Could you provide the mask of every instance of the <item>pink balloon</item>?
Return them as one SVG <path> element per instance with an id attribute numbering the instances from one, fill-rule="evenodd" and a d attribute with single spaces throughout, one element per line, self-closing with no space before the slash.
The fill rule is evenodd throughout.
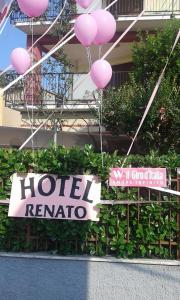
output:
<path id="1" fill-rule="evenodd" d="M 90 75 L 93 81 L 97 87 L 98 88 L 102 89 L 103 88 L 108 84 L 111 79 L 112 75 L 112 68 L 110 64 L 105 60 L 101 59 L 94 62 L 91 68 Z"/>
<path id="2" fill-rule="evenodd" d="M 77 38 L 81 43 L 83 46 L 87 47 L 91 45 L 97 33 L 97 27 L 95 19 L 90 15 L 88 14 L 82 14 L 76 19 L 74 27 L 75 34 Z"/>
<path id="3" fill-rule="evenodd" d="M 94 0 L 76 0 L 76 3 L 83 8 L 88 8 L 93 1 Z"/>
<path id="4" fill-rule="evenodd" d="M 11 63 L 14 68 L 18 74 L 23 74 L 30 68 L 31 64 L 31 59 L 29 54 L 27 50 L 23 48 L 16 48 L 12 51 L 11 56 Z"/>
<path id="5" fill-rule="evenodd" d="M 18 2 L 19 7 L 22 12 L 26 15 L 30 17 L 38 17 L 44 13 L 47 10 L 48 6 L 48 0 L 17 0 Z"/>
<path id="6" fill-rule="evenodd" d="M 108 43 L 113 37 L 116 31 L 116 22 L 112 14 L 107 11 L 103 9 L 98 9 L 91 13 L 91 15 L 95 20 L 97 24 L 97 34 L 93 42 L 96 45 L 102 45 Z"/>

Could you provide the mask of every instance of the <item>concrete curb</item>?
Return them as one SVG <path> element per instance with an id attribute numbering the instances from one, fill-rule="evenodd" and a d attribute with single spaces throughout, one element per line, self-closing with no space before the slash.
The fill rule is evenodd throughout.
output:
<path id="1" fill-rule="evenodd" d="M 45 253 L 27 253 L 29 254 L 23 253 L 14 253 L 0 252 L 0 257 L 16 258 L 31 259 L 53 260 L 72 261 L 77 261 L 98 262 L 115 263 L 132 264 L 153 265 L 175 266 L 180 266 L 180 261 L 174 260 L 169 260 L 149 259 L 126 259 L 110 257 L 111 256 L 104 257 L 100 257 L 80 256 L 67 256 L 49 255 Z"/>

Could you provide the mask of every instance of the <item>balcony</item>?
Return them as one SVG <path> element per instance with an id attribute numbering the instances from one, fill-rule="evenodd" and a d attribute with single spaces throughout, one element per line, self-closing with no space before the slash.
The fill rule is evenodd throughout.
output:
<path id="1" fill-rule="evenodd" d="M 20 111 L 24 111 L 28 108 L 32 107 L 36 110 L 65 110 L 77 110 L 82 111 L 89 110 L 90 105 L 94 105 L 94 100 L 93 93 L 96 87 L 91 83 L 87 82 L 82 85 L 80 89 L 73 92 L 73 88 L 77 81 L 81 80 L 87 74 L 60 73 L 36 73 L 27 75 L 23 80 L 21 80 L 11 88 L 5 93 L 5 103 L 7 107 Z M 13 72 L 9 72 L 6 76 L 5 80 L 6 84 L 14 80 L 17 76 L 17 74 Z"/>
<path id="2" fill-rule="evenodd" d="M 118 0 L 116 4 L 115 4 L 110 8 L 110 12 L 117 18 L 120 16 L 134 16 L 140 13 L 145 8 L 145 15 L 164 15 L 168 14 L 173 15 L 180 14 L 180 0 Z M 50 22 L 55 19 L 58 14 L 62 8 L 64 4 L 64 0 L 58 1 L 60 0 L 50 0 L 49 7 L 45 14 L 38 18 L 38 21 L 48 21 Z M 17 6 L 11 16 L 11 21 L 13 24 L 18 23 L 28 22 L 29 18 L 19 11 Z M 75 10 L 77 10 L 77 13 L 81 13 L 83 11 L 74 8 L 73 2 L 67 2 L 70 4 L 66 4 L 66 8 L 64 12 L 65 16 L 72 16 L 73 19 Z M 105 7 L 114 1 L 112 0 L 102 0 L 99 7 Z"/>
<path id="3" fill-rule="evenodd" d="M 97 96 L 96 88 L 90 78 L 84 81 L 79 89 L 73 90 L 76 83 L 82 80 L 87 75 L 82 73 L 81 74 L 65 73 L 45 73 L 43 74 L 38 73 L 34 74 L 26 75 L 25 79 L 20 81 L 8 90 L 5 94 L 5 103 L 7 107 L 23 112 L 27 110 L 28 107 L 33 108 L 38 111 L 46 110 L 67 111 L 79 111 L 84 112 L 88 111 L 92 108 L 94 108 L 97 104 L 96 98 Z M 128 80 L 129 76 L 129 71 L 117 71 L 119 72 L 114 72 L 109 87 L 118 87 L 123 84 Z M 17 77 L 17 74 L 13 72 L 9 72 L 6 76 L 5 81 L 6 85 Z"/>
<path id="4" fill-rule="evenodd" d="M 176 14 L 180 14 L 180 1 L 178 0 L 120 0 L 110 8 L 110 12 L 117 17 L 120 16 L 129 16 L 138 15 L 141 11 L 145 9 L 145 14 L 148 15 L 169 14 L 173 15 Z M 108 5 L 113 2 L 111 1 L 113 0 L 104 0 L 105 4 L 103 5 Z"/>
<path id="5" fill-rule="evenodd" d="M 49 0 L 49 4 L 48 9 L 44 14 L 37 19 L 39 21 L 51 21 L 55 19 L 63 7 L 64 3 L 64 0 L 58 1 L 60 0 Z M 13 12 L 11 16 L 11 21 L 12 23 L 27 22 L 29 19 L 29 17 L 23 14 L 19 9 L 18 5 L 16 4 L 15 3 Z M 73 9 L 72 8 L 72 2 L 71 0 L 66 3 L 66 8 L 64 12 L 65 17 L 70 14 L 72 14 Z"/>

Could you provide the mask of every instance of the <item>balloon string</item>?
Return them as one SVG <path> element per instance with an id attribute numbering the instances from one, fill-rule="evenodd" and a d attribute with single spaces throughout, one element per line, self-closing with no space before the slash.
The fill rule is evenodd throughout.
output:
<path id="1" fill-rule="evenodd" d="M 75 36 L 74 32 L 71 36 L 68 37 L 67 36 L 72 32 L 74 31 L 74 28 L 72 28 L 55 46 L 37 63 L 28 70 L 22 75 L 21 75 L 12 82 L 6 86 L 3 90 L 0 91 L 0 95 L 1 95 L 12 86 L 18 82 L 20 80 L 32 70 L 42 63 L 44 61 L 47 59 L 54 53 L 62 47 Z M 114 0 L 108 7 L 108 8 L 112 6 L 112 5 L 118 1 L 119 0 Z M 44 124 L 45 124 L 48 119 L 49 119 L 51 115 L 44 121 L 43 125 Z M 79 82 L 76 86 L 76 90 L 78 86 L 81 84 Z M 27 141 L 23 144 L 23 148 L 27 142 Z M 85 79 L 87 78 L 89 74 L 88 73 L 86 77 L 85 75 Z M 29 137 L 28 140 L 29 141 L 32 137 Z M 36 130 L 33 135 L 34 136 L 36 132 Z M 84 80 L 80 82 L 82 83 Z M 65 41 L 66 36 L 67 38 Z M 18 150 L 21 150 L 21 146 L 20 149 Z M 105 9 L 107 9 L 106 7 Z"/>
<path id="2" fill-rule="evenodd" d="M 36 63 L 30 68 L 22 75 L 21 75 L 15 79 L 15 80 L 8 84 L 5 88 L 1 89 L 0 94 L 1 95 L 20 80 L 35 68 L 41 64 L 42 62 L 46 60 L 53 54 L 61 48 L 69 41 L 75 36 L 75 33 L 74 33 L 70 36 L 64 41 L 64 37 L 55 45 L 53 49 L 52 49 L 40 60 Z M 66 35 L 67 35 L 71 32 L 75 30 L 74 29 L 73 27 Z M 86 79 L 89 75 L 89 74 L 86 75 L 84 79 Z M 116 0 L 115 0 L 113 3 L 113 4 L 118 1 Z M 136 19 L 137 21 L 138 19 L 139 15 Z M 112 6 L 112 2 L 111 5 L 108 7 Z"/>
<path id="3" fill-rule="evenodd" d="M 91 50 L 89 46 L 89 55 L 90 63 L 90 67 L 92 64 L 92 59 Z"/>
<path id="4" fill-rule="evenodd" d="M 54 26 L 63 12 L 67 3 L 67 0 L 65 0 L 64 3 L 64 4 L 60 12 L 53 22 L 52 23 L 44 33 L 44 34 L 37 39 L 32 45 L 33 48 L 47 33 L 48 33 Z M 30 47 L 30 49 L 29 52 L 31 49 Z"/>
<path id="5" fill-rule="evenodd" d="M 101 58 L 102 46 L 101 44 L 99 47 L 99 60 Z"/>
<path id="6" fill-rule="evenodd" d="M 103 117 L 102 108 L 102 103 L 103 91 L 101 88 L 99 96 L 99 106 L 98 110 L 99 114 L 99 127 L 100 141 L 100 145 L 101 157 L 102 169 L 104 166 L 104 162 L 103 147 L 103 128 L 102 124 L 103 120 L 102 121 Z"/>
<path id="7" fill-rule="evenodd" d="M 30 124 L 31 133 L 32 137 L 31 141 L 31 145 L 33 157 L 33 161 L 34 159 L 34 144 L 33 131 L 34 133 L 33 126 L 34 123 L 33 118 L 33 92 L 34 94 L 33 87 L 33 74 L 32 72 L 31 80 L 30 82 L 26 81 L 26 86 L 27 92 L 29 95 L 29 90 L 31 86 L 31 117 L 30 114 L 30 110 L 28 100 L 28 95 L 25 95 L 26 108 L 29 122 Z M 33 19 L 32 17 L 30 21 L 31 39 L 31 45 L 33 45 Z M 31 63 L 33 66 L 33 47 L 31 47 Z M 29 85 L 30 83 L 30 87 Z"/>
<path id="8" fill-rule="evenodd" d="M 122 34 L 113 44 L 103 56 L 102 59 L 105 59 L 116 46 L 118 43 L 119 45 L 119 43 L 130 30 L 141 17 L 144 14 L 145 10 L 143 10 L 135 19 Z"/>
<path id="9" fill-rule="evenodd" d="M 135 19 L 122 34 L 110 48 L 103 56 L 102 59 L 105 59 L 109 54 L 122 39 L 130 30 L 141 17 L 145 10 L 143 10 Z M 73 92 L 77 90 L 82 83 L 89 77 L 90 73 L 88 73 L 85 77 L 78 82 L 77 83 L 74 87 Z"/>
<path id="10" fill-rule="evenodd" d="M 67 3 L 67 0 L 65 0 L 64 4 L 62 9 L 58 15 L 52 23 L 44 33 L 34 42 L 28 50 L 29 52 L 32 50 L 32 46 L 33 47 L 45 36 L 54 26 L 60 17 L 64 10 Z M 4 71 L 0 73 L 0 77 L 1 76 L 6 72 L 12 68 L 12 67 L 10 64 Z M 11 11 L 10 15 L 12 13 Z M 0 33 L 1 35 L 1 30 Z M 12 0 L 11 2 L 13 2 Z"/>
<path id="11" fill-rule="evenodd" d="M 35 78 L 34 69 L 32 72 L 32 98 L 31 96 L 32 102 L 31 100 L 32 107 L 31 111 L 32 117 L 32 126 L 31 131 L 33 135 L 34 117 L 34 82 Z M 32 53 L 31 51 L 32 59 L 32 67 L 34 63 L 34 49 L 33 45 L 34 41 L 34 30 L 33 17 L 31 20 L 32 39 L 31 43 L 32 45 Z M 34 158 L 34 138 L 32 138 L 32 144 L 33 156 L 33 160 Z"/>
<path id="12" fill-rule="evenodd" d="M 92 62 L 91 59 L 91 52 L 90 47 L 86 47 L 85 50 L 86 48 L 87 58 L 88 58 L 89 70 L 90 72 Z"/>
<path id="13" fill-rule="evenodd" d="M 53 54 L 61 48 L 76 35 L 74 34 L 73 34 L 69 36 L 66 40 L 61 43 L 56 47 L 53 49 L 52 49 L 45 55 L 40 60 L 27 70 L 24 74 L 19 76 L 14 80 L 7 85 L 7 86 L 0 90 L 0 95 L 1 95 L 15 84 L 20 80 L 23 78 L 38 66 L 44 62 L 46 60 Z M 61 39 L 64 40 L 64 38 Z"/>

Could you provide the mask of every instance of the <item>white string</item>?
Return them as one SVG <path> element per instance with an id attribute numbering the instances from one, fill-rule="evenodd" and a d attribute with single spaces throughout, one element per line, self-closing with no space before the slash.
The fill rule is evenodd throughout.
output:
<path id="1" fill-rule="evenodd" d="M 102 58 L 103 59 L 105 59 L 116 46 L 124 37 L 130 30 L 141 17 L 145 11 L 144 9 L 135 19 L 129 26 L 121 35 L 117 40 L 109 49 L 104 55 Z M 90 72 L 76 84 L 73 90 L 73 92 L 77 90 L 82 83 L 90 76 Z"/>
<path id="2" fill-rule="evenodd" d="M 99 49 L 99 60 L 101 58 L 102 46 L 103 45 L 100 45 L 98 51 Z"/>
<path id="3" fill-rule="evenodd" d="M 10 65 L 0 73 L 0 77 L 1 76 L 5 73 L 12 68 L 12 65 Z"/>
<path id="4" fill-rule="evenodd" d="M 99 101 L 99 105 L 98 109 L 99 115 L 99 125 L 100 141 L 100 146 L 101 156 L 102 168 L 104 167 L 104 163 L 103 148 L 103 135 L 102 120 L 102 104 L 103 90 L 100 90 Z"/>
<path id="5" fill-rule="evenodd" d="M 31 132 L 32 135 L 33 133 L 33 111 L 31 111 L 32 116 L 32 120 L 30 116 L 30 111 L 28 102 L 27 101 L 27 97 L 25 97 L 26 109 L 27 113 L 30 126 Z M 32 34 L 32 38 L 31 45 L 33 44 L 33 18 L 31 18 L 30 23 L 30 29 Z M 31 144 L 32 150 L 34 154 L 34 140 L 32 137 Z M 31 83 L 30 83 L 32 86 L 32 90 L 31 95 L 32 93 L 31 97 L 33 97 L 33 73 L 32 76 Z M 31 59 L 31 63 L 33 66 L 33 48 L 31 47 L 32 48 Z M 27 91 L 28 91 L 30 87 L 27 86 Z M 33 102 L 33 98 L 31 98 L 32 100 Z M 33 157 L 34 157 L 34 155 L 33 153 Z M 33 110 L 33 105 L 32 108 Z"/>
<path id="6" fill-rule="evenodd" d="M 30 135 L 26 141 L 22 144 L 18 150 L 22 150 L 25 146 L 35 135 L 46 123 L 53 115 L 55 112 L 54 110 L 54 112 L 50 114 L 46 120 L 43 121 L 45 122 L 42 122 L 38 128 L 33 132 L 34 133 Z"/>
<path id="7" fill-rule="evenodd" d="M 44 34 L 37 39 L 32 45 L 33 48 L 36 44 L 37 43 L 52 29 L 60 17 L 64 10 L 67 3 L 67 0 L 65 0 L 64 3 L 64 4 L 60 12 L 53 22 L 52 23 L 44 33 Z M 31 48 L 30 49 L 31 51 Z"/>
<path id="8" fill-rule="evenodd" d="M 9 15 L 6 19 L 1 29 L 0 30 L 0 36 L 2 34 L 3 30 L 4 30 L 7 23 L 11 14 L 12 14 L 12 10 Z"/>
<path id="9" fill-rule="evenodd" d="M 57 51 L 61 48 L 75 36 L 75 34 L 73 34 L 68 37 L 68 38 L 55 48 L 50 50 L 49 52 L 36 63 L 31 67 L 22 75 L 18 76 L 15 80 L 8 84 L 5 88 L 1 89 L 0 94 L 1 95 L 16 83 L 23 78 L 38 66 L 41 64 L 51 56 Z"/>
<path id="10" fill-rule="evenodd" d="M 28 70 L 22 75 L 21 75 L 18 77 L 12 82 L 3 89 L 0 91 L 0 95 L 1 95 L 13 85 L 23 78 L 26 75 L 35 68 L 57 51 L 63 46 L 71 39 L 75 36 L 75 32 L 71 37 L 72 38 L 67 39 L 64 43 L 60 44 L 59 44 L 60 42 L 57 43 L 54 48 L 53 48 L 40 60 L 32 67 L 34 68 L 31 68 Z M 108 8 L 110 7 L 118 1 L 119 0 L 114 0 L 108 7 Z M 70 32 L 74 31 L 74 28 L 72 28 L 66 35 L 70 34 Z M 62 38 L 61 41 L 65 39 L 63 38 Z M 107 9 L 106 7 L 105 9 Z"/>
<path id="11" fill-rule="evenodd" d="M 56 23 L 63 12 L 63 11 L 65 8 L 65 6 L 67 2 L 67 0 L 65 0 L 63 7 L 60 13 L 59 14 L 53 22 L 48 28 L 43 35 L 38 38 L 33 45 L 33 46 L 45 36 Z M 1 74 L 0 72 L 0 76 L 1 76 L 7 71 L 11 69 L 12 67 L 10 64 Z M 87 13 L 92 10 L 95 6 L 97 4 L 98 0 L 88 9 Z M 72 32 L 73 32 L 74 29 L 73 28 L 60 40 L 63 41 L 65 37 L 66 36 Z M 52 48 L 53 49 L 60 44 L 60 41 Z M 113 5 L 113 3 L 109 5 L 109 7 Z M 119 0 L 115 0 L 116 3 Z M 71 20 L 72 24 L 74 20 L 75 22 L 75 18 L 72 22 Z M 31 49 L 32 48 L 29 48 L 29 52 Z"/>
<path id="12" fill-rule="evenodd" d="M 4 22 L 4 21 L 6 18 L 8 14 L 12 4 L 14 0 L 11 0 L 8 6 L 7 5 L 7 10 L 4 16 L 3 17 L 2 21 L 0 23 L 0 29 L 1 27 Z"/>
<path id="13" fill-rule="evenodd" d="M 144 11 L 142 11 L 137 17 L 130 25 L 127 29 L 126 32 L 127 33 L 132 27 L 140 18 Z M 73 92 L 79 87 L 90 74 L 89 72 L 86 77 L 85 75 L 85 78 L 76 84 L 75 89 L 74 87 Z M 19 77 L 23 78 L 26 74 L 22 75 L 20 76 L 6 87 L 7 88 L 3 89 L 3 92 L 2 93 L 12 85 L 16 83 L 19 79 L 18 79 Z M 71 35 L 71 36 L 64 41 L 64 44 L 70 40 L 76 35 L 74 34 Z M 59 45 L 59 46 L 54 48 L 53 51 L 54 51 L 53 53 L 57 50 L 55 49 L 61 46 L 60 45 L 62 46 L 63 43 Z M 124 36 L 124 34 L 122 34 L 118 40 L 119 42 Z M 48 55 L 48 57 L 52 54 L 49 52 L 44 59 L 44 61 Z M 69 35 L 67 34 L 73 31 L 73 27 L 72 29 L 65 35 Z M 27 143 L 31 138 L 31 136 L 28 140 L 27 138 Z M 26 145 L 26 141 L 25 141 L 23 145 Z M 41 64 L 41 62 L 43 59 L 41 59 L 40 62 Z M 28 69 L 28 71 L 26 73 L 30 71 Z M 1 92 L 0 90 L 0 94 L 1 96 Z M 37 129 L 36 133 L 38 131 Z M 46 124 L 46 119 L 45 122 Z"/>
<path id="14" fill-rule="evenodd" d="M 31 131 L 33 135 L 34 118 L 34 79 L 35 81 L 34 71 L 32 71 L 32 88 L 31 103 L 32 107 L 31 110 L 32 119 L 31 126 Z M 32 36 L 31 45 L 32 43 L 31 50 L 32 50 L 31 53 L 32 59 L 31 57 L 32 63 L 32 67 L 34 63 L 34 50 L 33 46 L 34 40 L 34 32 L 33 21 L 33 17 L 31 20 L 31 26 Z M 34 156 L 34 138 L 32 138 L 32 142 L 33 158 Z"/>
<path id="15" fill-rule="evenodd" d="M 89 70 L 90 72 L 92 61 L 91 56 L 91 52 L 90 47 L 86 47 L 85 50 L 86 48 L 87 57 L 89 66 Z"/>
<path id="16" fill-rule="evenodd" d="M 130 25 L 126 30 L 120 37 L 112 46 L 105 54 L 103 57 L 104 58 L 109 54 L 120 41 L 125 35 L 139 19 L 144 12 L 144 9 Z M 62 43 L 63 45 L 72 38 L 74 37 L 74 34 L 72 35 L 63 43 Z M 52 53 L 48 53 L 45 58 L 46 60 Z M 53 53 L 58 50 L 60 48 L 58 47 L 52 50 L 54 51 Z M 74 90 L 78 88 L 76 87 L 79 87 L 80 83 L 82 83 L 82 81 L 79 83 L 78 83 Z M 117 0 L 115 0 L 108 8 L 113 4 L 117 2 Z M 7 89 L 10 87 L 7 88 L 3 89 L 2 93 Z M 90 74 L 87 74 L 86 79 L 87 77 Z M 15 83 L 17 82 L 13 82 L 13 84 Z M 25 76 L 24 74 L 22 77 Z M 179 39 L 178 37 L 177 41 Z M 35 68 L 37 66 L 36 64 Z M 29 72 L 29 71 L 30 70 L 26 71 Z M 21 77 L 20 75 L 19 77 Z M 41 61 L 40 62 L 41 64 Z"/>
<path id="17" fill-rule="evenodd" d="M 28 50 L 29 52 L 32 50 L 32 46 L 33 47 L 45 36 L 54 26 L 63 12 L 65 8 L 67 1 L 68 0 L 65 0 L 63 7 L 58 15 L 52 23 L 44 33 L 36 40 Z M 1 74 L 0 72 L 0 76 L 1 76 L 6 72 L 12 68 L 12 67 L 10 64 Z M 10 18 L 10 16 L 12 12 L 11 12 L 9 16 Z M 0 33 L 1 35 L 1 30 Z M 7 20 L 6 21 L 7 23 Z"/>
<path id="18" fill-rule="evenodd" d="M 115 0 L 111 3 L 105 8 L 103 9 L 107 10 L 117 2 L 119 0 Z"/>
<path id="19" fill-rule="evenodd" d="M 75 36 L 75 34 L 73 34 L 67 38 L 64 42 L 61 43 L 60 42 L 65 39 L 65 37 L 73 31 L 73 27 L 57 44 L 59 45 L 57 47 L 57 45 L 52 48 L 51 51 L 37 63 L 35 65 L 25 72 L 26 73 L 20 76 L 15 80 L 3 89 L 0 93 L 0 95 L 14 84 L 17 82 L 26 75 L 32 70 L 40 64 L 55 52 L 61 48 L 61 47 Z M 127 28 L 129 28 L 129 30 L 127 32 L 129 31 L 131 27 L 135 24 L 142 14 L 143 12 L 135 19 L 136 20 L 132 23 L 133 25 Z M 117 0 L 114 0 L 108 7 L 108 8 L 112 6 L 113 4 L 117 2 Z M 120 38 L 125 37 L 122 34 Z M 47 118 L 44 123 L 42 124 L 45 124 L 47 120 Z M 31 136 L 29 140 L 28 138 L 28 142 L 31 138 Z M 25 143 L 23 144 L 26 144 L 26 140 Z M 119 38 L 118 40 L 120 40 Z M 59 44 L 60 43 L 60 46 Z M 79 86 L 79 83 L 78 84 Z"/>
<path id="20" fill-rule="evenodd" d="M 123 167 L 130 153 L 134 143 L 141 128 L 147 115 L 152 104 L 156 95 L 163 78 L 170 58 L 175 48 L 180 37 L 180 30 L 179 30 L 174 43 L 172 47 L 171 51 L 168 57 L 165 65 L 157 81 L 153 91 L 146 108 L 142 118 L 139 126 L 134 137 L 126 155 L 126 157 L 123 162 L 122 164 L 122 168 Z"/>
<path id="21" fill-rule="evenodd" d="M 135 19 L 129 26 L 116 41 L 116 42 L 113 43 L 113 44 L 109 49 L 103 56 L 102 59 L 105 59 L 117 45 L 118 43 L 119 45 L 119 43 L 130 30 L 141 17 L 144 14 L 145 10 L 143 10 Z"/>

